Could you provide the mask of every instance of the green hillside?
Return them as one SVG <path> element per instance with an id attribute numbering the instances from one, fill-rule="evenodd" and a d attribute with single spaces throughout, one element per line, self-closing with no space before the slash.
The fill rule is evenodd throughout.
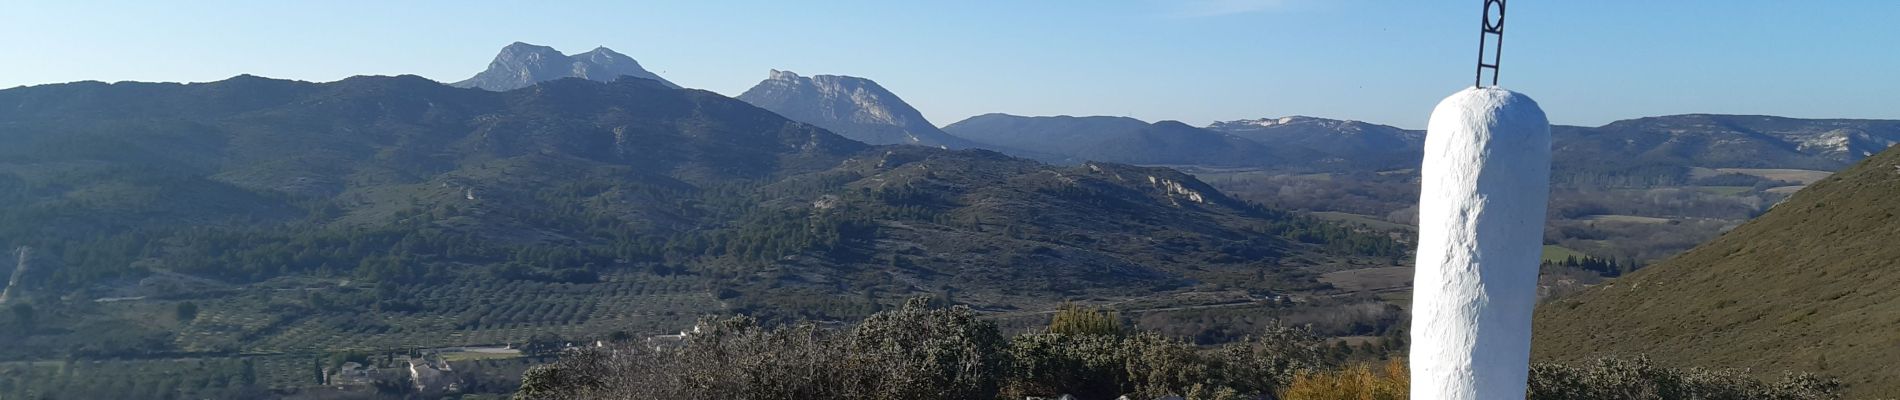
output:
<path id="1" fill-rule="evenodd" d="M 1796 369 L 1842 377 L 1855 397 L 1900 397 L 1900 345 L 1900 290 L 1900 246 L 1892 241 L 1900 232 L 1900 150 L 1888 150 L 1813 185 L 1758 218 L 1684 254 L 1570 298 L 1540 306 L 1535 325 L 1535 353 L 1538 358 L 1569 361 L 1609 354 L 1644 354 L 1666 364 L 1745 368 L 1766 376 Z"/>

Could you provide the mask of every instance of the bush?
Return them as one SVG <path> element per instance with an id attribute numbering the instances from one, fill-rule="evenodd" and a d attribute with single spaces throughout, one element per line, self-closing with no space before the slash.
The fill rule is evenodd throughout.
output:
<path id="1" fill-rule="evenodd" d="M 1305 327 L 1292 327 L 1275 322 L 1268 325 L 1261 334 L 1249 337 L 1222 350 L 1223 364 L 1222 369 L 1228 377 L 1227 381 L 1236 389 L 1246 393 L 1275 393 L 1284 388 L 1303 372 L 1326 370 L 1327 353 L 1322 344 L 1322 340 Z"/>
<path id="2" fill-rule="evenodd" d="M 1122 322 L 1118 312 L 1091 307 L 1084 307 L 1071 304 L 1065 305 L 1052 316 L 1048 331 L 1052 333 L 1070 335 L 1118 335 L 1122 333 Z"/>
<path id="3" fill-rule="evenodd" d="M 1389 360 L 1380 365 L 1359 364 L 1337 369 L 1327 365 L 1324 343 L 1307 329 L 1273 324 L 1256 336 L 1212 350 L 1147 331 L 1118 335 L 1035 332 L 1005 340 L 993 326 L 965 307 L 936 308 L 920 297 L 897 309 L 874 314 L 855 327 L 841 330 L 823 329 L 809 323 L 767 329 L 751 318 L 705 319 L 676 344 L 634 340 L 605 347 L 562 352 L 560 361 L 525 372 L 516 399 L 640 399 L 663 398 L 767 399 L 981 399 L 1070 396 L 1085 399 L 1184 397 L 1192 400 L 1253 398 L 1375 400 L 1406 398 L 1410 380 L 1402 360 Z M 1529 400 L 1616 399 L 1707 399 L 1825 400 L 1837 398 L 1838 382 L 1797 374 L 1771 384 L 1731 372 L 1657 367 L 1645 360 L 1604 359 L 1583 367 L 1536 363 L 1530 372 Z"/>
<path id="4" fill-rule="evenodd" d="M 1402 359 L 1392 359 L 1377 368 L 1364 364 L 1354 365 L 1338 370 L 1302 373 L 1295 377 L 1282 395 L 1283 399 L 1294 400 L 1401 400 L 1409 397 L 1409 373 Z"/>
<path id="5" fill-rule="evenodd" d="M 883 399 L 946 398 L 995 399 L 1008 363 L 1004 340 L 993 324 L 977 319 L 975 312 L 963 307 L 935 309 L 919 298 L 901 308 L 873 315 L 848 332 L 827 331 L 807 323 L 778 329 L 762 328 L 750 317 L 703 321 L 676 347 L 637 343 L 577 351 L 524 376 L 523 389 L 516 394 L 518 399 L 577 399 L 616 398 L 823 399 L 828 398 Z"/>
<path id="6" fill-rule="evenodd" d="M 1006 392 L 1011 399 L 1032 396 L 1053 396 L 1066 393 L 1086 398 L 1111 398 L 1124 392 L 1126 363 L 1119 354 L 1120 338 L 1110 336 L 1040 333 L 1022 335 L 1012 339 L 1010 354 L 1012 361 L 1011 381 L 1007 386 Z"/>
<path id="7" fill-rule="evenodd" d="M 862 375 L 866 380 L 852 383 L 864 390 L 860 398 L 883 399 L 954 398 L 988 399 L 996 397 L 1003 374 L 1007 369 L 1006 342 L 992 322 L 978 320 L 975 312 L 965 307 L 943 308 L 931 307 L 926 297 L 909 300 L 901 309 L 874 314 L 858 325 L 846 347 L 852 365 L 870 369 Z"/>
<path id="8" fill-rule="evenodd" d="M 1820 378 L 1810 374 L 1788 374 L 1780 382 L 1767 383 L 1736 372 L 1710 370 L 1698 368 L 1676 369 L 1654 365 L 1645 358 L 1627 359 L 1604 358 L 1582 367 L 1537 363 L 1531 367 L 1528 398 L 1533 400 L 1629 399 L 1634 400 L 1687 399 L 1722 400 L 1762 399 L 1767 400 L 1805 400 L 1838 399 L 1839 381 Z"/>
<path id="9" fill-rule="evenodd" d="M 1628 359 L 1604 358 L 1582 367 L 1543 363 L 1532 364 L 1527 395 L 1528 400 L 1585 400 L 1608 399 L 1647 400 L 1680 399 L 1721 400 L 1815 400 L 1838 399 L 1839 382 L 1806 374 L 1789 374 L 1778 382 L 1768 383 L 1734 372 L 1695 368 L 1679 369 L 1656 366 L 1644 358 Z M 1402 361 L 1395 359 L 1377 368 L 1366 365 L 1357 365 L 1338 370 L 1300 374 L 1283 393 L 1283 398 L 1293 400 L 1377 400 L 1406 398 L 1409 387 L 1408 371 Z"/>
<path id="10" fill-rule="evenodd" d="M 175 318 L 180 322 L 191 322 L 198 316 L 199 310 L 198 306 L 192 302 L 183 302 L 177 304 L 175 308 Z"/>
<path id="11" fill-rule="evenodd" d="M 681 344 L 671 348 L 649 343 L 633 343 L 567 352 L 556 362 L 527 371 L 515 399 L 636 399 L 679 398 L 764 399 L 787 398 L 841 398 L 847 393 L 842 386 L 841 372 L 826 369 L 839 363 L 838 344 L 822 331 L 806 324 L 772 331 L 761 328 L 749 317 L 737 317 L 724 320 L 702 320 Z"/>
<path id="12" fill-rule="evenodd" d="M 1186 395 L 1198 391 L 1213 392 L 1224 388 L 1209 361 L 1191 344 L 1146 332 L 1123 336 L 1093 335 L 1071 335 L 1055 333 L 1035 333 L 1018 336 L 1012 340 L 1009 356 L 1013 363 L 1005 393 L 1009 399 L 1033 396 L 1053 397 L 1067 393 L 1085 399 L 1110 399 L 1127 393 L 1136 398 L 1154 398 L 1170 395 Z"/>

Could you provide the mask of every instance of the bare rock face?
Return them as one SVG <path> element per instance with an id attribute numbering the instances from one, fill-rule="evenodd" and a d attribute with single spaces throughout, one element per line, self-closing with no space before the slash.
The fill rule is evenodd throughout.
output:
<path id="1" fill-rule="evenodd" d="M 487 69 L 466 80 L 455 82 L 451 86 L 467 88 L 477 88 L 494 91 L 506 91 L 530 86 L 540 82 L 570 77 L 607 82 L 626 76 L 657 81 L 663 86 L 674 88 L 678 86 L 643 68 L 634 59 L 601 46 L 588 52 L 568 56 L 550 47 L 517 42 L 503 48 Z"/>
<path id="2" fill-rule="evenodd" d="M 871 144 L 909 144 L 949 148 L 969 148 L 972 143 L 946 133 L 925 119 L 920 112 L 889 91 L 869 79 L 848 76 L 824 75 L 805 77 L 789 71 L 771 70 L 767 79 L 740 95 L 738 99 L 781 115 L 789 119 L 818 126 L 848 138 Z"/>

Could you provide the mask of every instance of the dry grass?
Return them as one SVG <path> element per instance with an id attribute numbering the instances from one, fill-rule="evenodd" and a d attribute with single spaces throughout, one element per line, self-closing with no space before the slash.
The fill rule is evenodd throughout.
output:
<path id="1" fill-rule="evenodd" d="M 1296 377 L 1280 397 L 1289 400 L 1392 400 L 1407 399 L 1409 390 L 1409 373 L 1403 360 L 1394 358 L 1381 365 L 1360 364 L 1333 371 L 1302 374 Z"/>

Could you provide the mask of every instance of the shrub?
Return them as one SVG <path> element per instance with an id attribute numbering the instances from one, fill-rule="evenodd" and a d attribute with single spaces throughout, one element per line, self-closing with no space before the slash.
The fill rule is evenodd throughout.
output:
<path id="1" fill-rule="evenodd" d="M 1118 335 L 1122 333 L 1122 322 L 1118 312 L 1091 307 L 1087 307 L 1070 304 L 1065 305 L 1052 316 L 1048 331 L 1052 333 L 1070 335 Z"/>
<path id="2" fill-rule="evenodd" d="M 1248 337 L 1237 343 L 1231 344 L 1222 350 L 1222 368 L 1230 385 L 1245 393 L 1275 393 L 1284 388 L 1301 372 L 1326 370 L 1327 351 L 1323 349 L 1322 340 L 1305 327 L 1295 327 L 1272 322 L 1260 334 Z"/>
<path id="3" fill-rule="evenodd" d="M 749 317 L 701 321 L 678 347 L 636 343 L 570 352 L 559 361 L 526 374 L 518 399 L 636 399 L 661 398 L 778 399 L 905 399 L 928 398 L 995 399 L 1008 363 L 1004 340 L 993 324 L 980 320 L 967 308 L 935 308 L 919 298 L 898 309 L 873 315 L 848 332 L 835 332 L 803 324 L 768 330 Z"/>
<path id="4" fill-rule="evenodd" d="M 1017 336 L 1011 340 L 1010 356 L 1013 361 L 1010 381 L 1006 392 L 1009 398 L 1070 394 L 1084 398 L 1113 398 L 1127 390 L 1126 361 L 1118 350 L 1122 341 L 1118 337 L 1094 335 L 1072 335 L 1053 333 L 1034 333 Z"/>
<path id="5" fill-rule="evenodd" d="M 1073 395 L 1083 399 L 1096 398 L 1106 399 L 1128 394 L 1135 398 L 1155 398 L 1168 395 L 1183 395 L 1198 387 L 1204 389 L 1218 387 L 1206 361 L 1191 344 L 1149 333 L 1120 336 L 1036 333 L 1019 336 L 1013 340 L 1009 355 L 1013 362 L 1006 397 Z"/>
<path id="6" fill-rule="evenodd" d="M 559 361 L 527 371 L 515 399 L 596 399 L 703 398 L 741 399 L 842 398 L 846 394 L 839 378 L 843 372 L 829 369 L 839 364 L 836 344 L 827 333 L 808 324 L 773 330 L 761 328 L 747 316 L 721 320 L 703 319 L 680 345 L 673 347 L 638 342 L 566 352 Z"/>
<path id="7" fill-rule="evenodd" d="M 183 302 L 177 304 L 175 308 L 175 318 L 180 322 L 190 322 L 196 319 L 199 312 L 199 308 L 194 302 Z"/>
<path id="8" fill-rule="evenodd" d="M 862 389 L 862 398 L 879 399 L 959 398 L 987 399 L 995 397 L 1007 366 L 1006 343 L 993 323 L 977 319 L 977 313 L 965 307 L 941 308 L 931 307 L 927 298 L 916 298 L 909 301 L 900 309 L 874 314 L 857 326 L 845 348 L 852 366 L 864 368 L 863 380 L 852 384 Z"/>
<path id="9" fill-rule="evenodd" d="M 1298 374 L 1282 394 L 1282 398 L 1290 400 L 1397 400 L 1409 398 L 1409 374 L 1403 360 L 1394 358 L 1377 367 L 1364 364 L 1352 365 L 1339 370 L 1307 372 Z"/>
<path id="10" fill-rule="evenodd" d="M 807 323 L 767 329 L 750 317 L 702 320 L 683 340 L 673 344 L 629 340 L 606 347 L 563 352 L 559 361 L 525 372 L 516 399 L 643 399 L 666 398 L 767 399 L 981 399 L 1072 396 L 1083 399 L 1183 397 L 1189 399 L 1385 400 L 1406 398 L 1410 380 L 1402 360 L 1334 368 L 1326 364 L 1325 345 L 1307 329 L 1273 324 L 1257 335 L 1219 349 L 1207 349 L 1147 331 L 1118 335 L 1035 332 L 1005 340 L 993 326 L 965 307 L 936 308 L 920 297 L 897 309 L 874 314 L 855 327 L 834 331 Z M 1527 396 L 1533 400 L 1612 399 L 1700 399 L 1835 400 L 1840 383 L 1807 375 L 1793 375 L 1769 384 L 1734 372 L 1658 367 L 1641 358 L 1632 360 L 1606 359 L 1580 367 L 1549 364 L 1533 364 Z"/>
<path id="11" fill-rule="evenodd" d="M 1527 397 L 1531 400 L 1584 400 L 1607 399 L 1650 400 L 1675 399 L 1723 400 L 1815 400 L 1838 399 L 1839 382 L 1806 374 L 1789 374 L 1778 382 L 1768 383 L 1734 372 L 1696 368 L 1678 369 L 1658 366 L 1643 358 L 1629 359 L 1604 358 L 1584 366 L 1537 363 L 1531 367 Z M 1379 367 L 1356 365 L 1333 371 L 1301 373 L 1282 394 L 1282 398 L 1293 400 L 1378 400 L 1407 398 L 1410 378 L 1402 361 L 1394 359 Z"/>
<path id="12" fill-rule="evenodd" d="M 1669 399 L 1738 400 L 1747 399 L 1786 400 L 1838 399 L 1839 381 L 1823 379 L 1810 374 L 1788 374 L 1780 382 L 1769 383 L 1735 372 L 1695 368 L 1677 369 L 1658 366 L 1643 358 L 1628 359 L 1604 358 L 1582 367 L 1539 363 L 1531 367 L 1528 398 L 1532 400 L 1572 400 L 1616 398 L 1636 400 Z"/>

